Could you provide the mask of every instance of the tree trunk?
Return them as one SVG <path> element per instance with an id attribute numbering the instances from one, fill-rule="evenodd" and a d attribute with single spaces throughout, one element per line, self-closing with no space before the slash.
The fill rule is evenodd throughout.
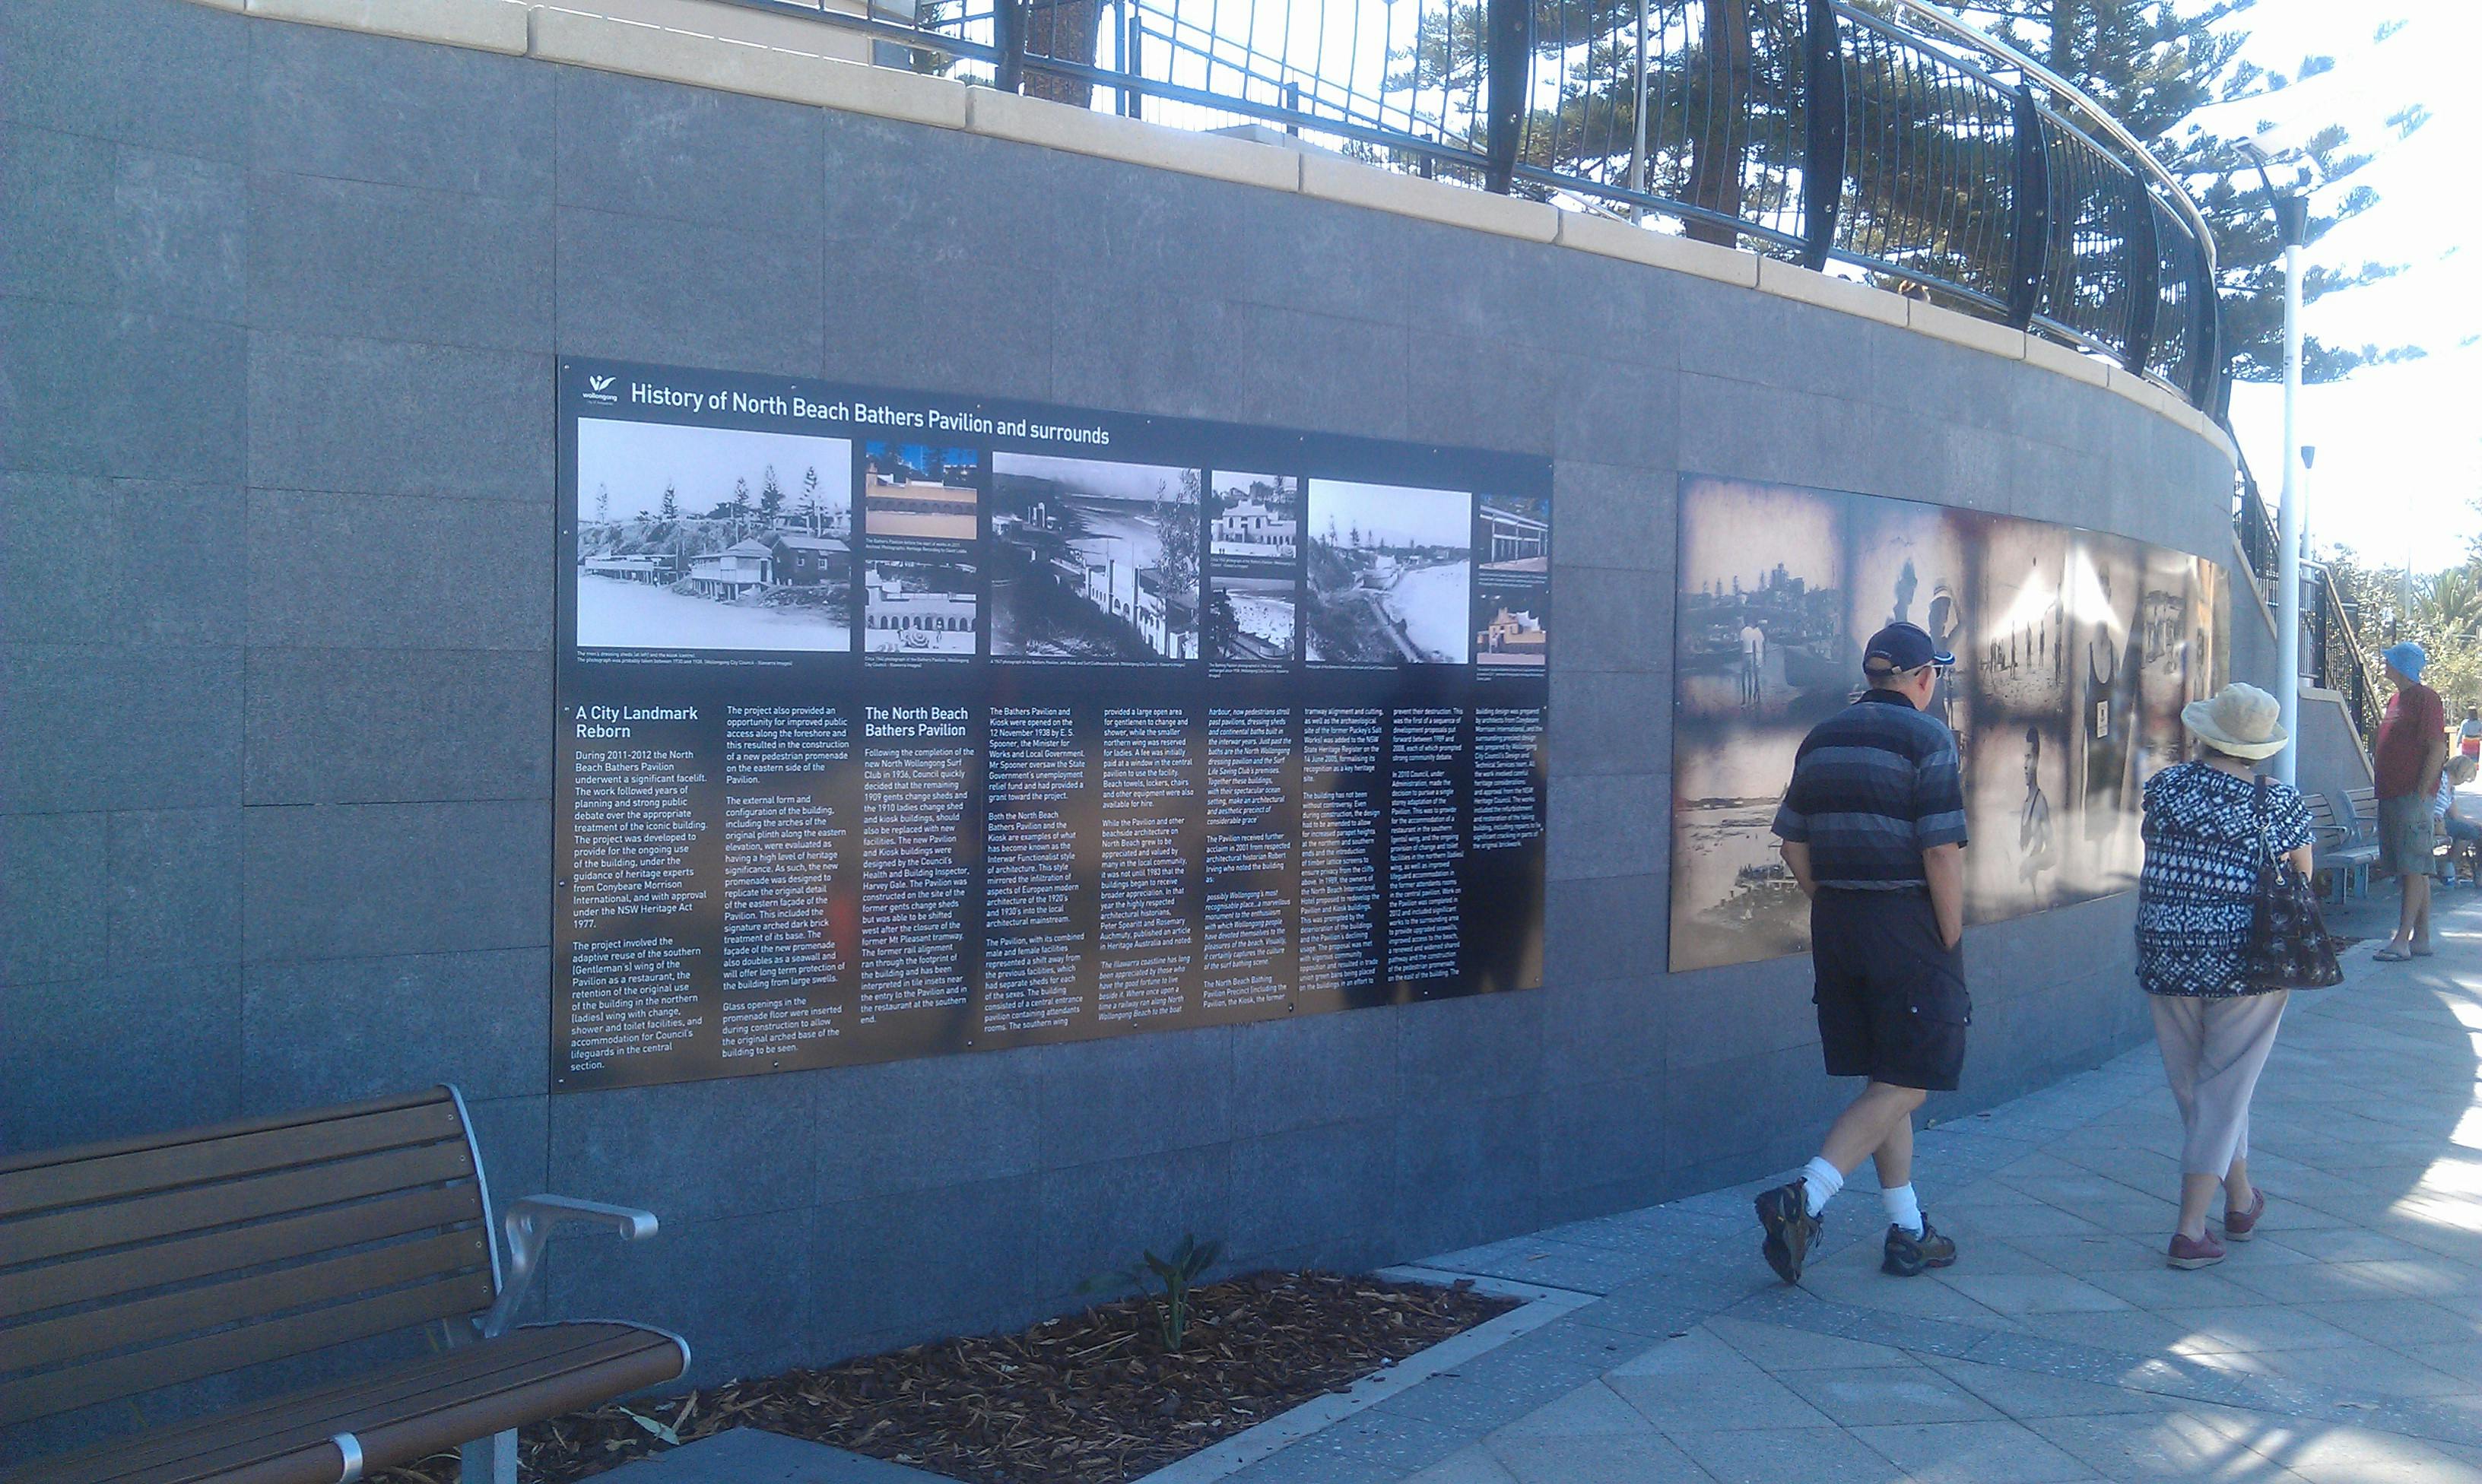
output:
<path id="1" fill-rule="evenodd" d="M 1029 59 L 1051 59 L 1092 65 L 1096 57 L 1100 10 L 1099 0 L 1033 0 L 1026 17 L 1026 48 Z M 1093 86 L 1082 80 L 1065 77 L 1028 65 L 1022 90 L 1029 95 L 1066 103 L 1083 109 L 1093 107 Z"/>
<path id="2" fill-rule="evenodd" d="M 1691 120 L 1692 143 L 1690 203 L 1736 220 L 1742 213 L 1745 162 L 1750 137 L 1752 41 L 1748 0 L 1703 0 L 1702 44 L 1705 103 L 1701 115 Z M 1691 221 L 1685 228 L 1689 238 L 1729 247 L 1736 245 L 1737 233 L 1728 225 Z"/>

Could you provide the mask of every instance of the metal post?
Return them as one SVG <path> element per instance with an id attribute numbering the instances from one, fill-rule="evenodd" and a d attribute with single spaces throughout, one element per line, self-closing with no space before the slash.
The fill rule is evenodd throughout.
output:
<path id="1" fill-rule="evenodd" d="M 464 1444 L 460 1448 L 462 1475 L 466 1484 L 517 1484 L 517 1434 L 513 1429 Z"/>
<path id="2" fill-rule="evenodd" d="M 2141 172 L 2132 165 L 2129 175 L 2129 187 L 2135 217 L 2125 247 L 2128 256 L 2126 278 L 2132 302 L 2128 323 L 2128 336 L 2122 361 L 2130 372 L 2143 376 L 2152 357 L 2160 307 L 2160 252 L 2153 200 Z"/>
<path id="3" fill-rule="evenodd" d="M 1528 92 L 1533 34 L 1533 19 L 1531 0 L 1486 0 L 1486 189 L 1495 194 L 1509 194 L 1513 187 L 1515 167 L 1529 108 Z"/>
<path id="4" fill-rule="evenodd" d="M 2191 232 L 2190 256 L 2192 327 L 2190 345 L 2191 364 L 2188 390 L 2192 405 L 2220 419 L 2222 414 L 2219 383 L 2223 367 L 2220 341 L 2220 307 L 2218 286 L 2208 266 L 2205 248 Z"/>
<path id="5" fill-rule="evenodd" d="M 998 58 L 995 67 L 994 86 L 998 91 L 1015 93 L 1022 91 L 1026 50 L 1026 0 L 997 0 L 992 11 Z"/>
<path id="6" fill-rule="evenodd" d="M 1626 184 L 1630 192 L 1643 195 L 1646 187 L 1648 117 L 1648 10 L 1650 0 L 1639 0 L 1636 17 L 1636 42 L 1635 51 L 1636 82 L 1633 112 L 1633 139 Z M 1642 221 L 1642 207 L 1634 200 L 1626 207 L 1631 222 Z"/>
<path id="7" fill-rule="evenodd" d="M 1804 58 L 1806 132 L 1802 200 L 1805 267 L 1822 269 L 1835 243 L 1846 171 L 1848 103 L 1836 12 L 1830 0 L 1809 0 L 1805 7 Z"/>
<path id="8" fill-rule="evenodd" d="M 2300 447 L 2297 406 L 2301 377 L 2301 340 L 2302 266 L 2307 202 L 2297 195 L 2278 202 L 2278 219 L 2284 242 L 2284 299 L 2283 338 L 2284 375 L 2283 421 L 2284 452 L 2279 510 L 2278 575 L 2278 692 L 2281 724 L 2291 741 L 2276 758 L 2276 776 L 2288 786 L 2297 782 L 2301 629 L 2300 559 L 2301 513 Z"/>
<path id="9" fill-rule="evenodd" d="M 2049 237 L 2049 203 L 2046 141 L 2042 112 L 2028 84 L 2019 84 L 2013 101 L 2014 168 L 2012 177 L 2013 228 L 2007 323 L 2016 329 L 2027 329 L 2040 303 Z"/>
<path id="10" fill-rule="evenodd" d="M 1299 81 L 1289 79 L 1284 86 L 1285 107 L 1290 117 L 1285 125 L 1285 133 L 1291 137 L 1298 137 L 1300 133 L 1298 118 L 1301 111 L 1301 94 Z M 1429 157 L 1425 155 L 1424 160 L 1427 165 Z"/>
<path id="11" fill-rule="evenodd" d="M 1122 59 L 1123 74 L 1134 84 L 1142 76 L 1142 14 L 1139 7 L 1133 4 L 1129 7 L 1124 29 Z M 1122 91 L 1123 115 L 1133 118 L 1141 117 L 1142 93 L 1132 85 Z"/>

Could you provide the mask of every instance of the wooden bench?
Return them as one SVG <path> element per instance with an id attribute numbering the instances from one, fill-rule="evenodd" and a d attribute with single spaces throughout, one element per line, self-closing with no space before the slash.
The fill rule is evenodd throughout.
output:
<path id="1" fill-rule="evenodd" d="M 2368 896 L 2368 874 L 2379 854 L 2374 832 L 2364 831 L 2349 812 L 2339 813 L 2335 796 L 2309 792 L 2304 798 L 2311 818 L 2314 869 L 2331 870 L 2337 884 L 2337 899 L 2340 901 L 2350 895 L 2352 883 L 2358 879 L 2363 896 Z"/>
<path id="2" fill-rule="evenodd" d="M 554 1226 L 577 1221 L 643 1240 L 658 1224 L 649 1212 L 544 1195 L 509 1202 L 500 1212 L 511 1254 L 505 1278 L 490 1237 L 491 1205 L 462 1100 L 453 1086 L 424 1092 L 157 1136 L 81 1146 L 0 1160 L 0 1427 L 140 1396 L 163 1388 L 425 1326 L 445 1344 L 413 1360 L 370 1366 L 330 1385 L 139 1433 L 0 1472 L 7 1484 L 338 1484 L 464 1445 L 466 1484 L 515 1484 L 515 1427 L 680 1378 L 690 1356 L 681 1338 L 647 1326 L 605 1321 L 512 1326 Z"/>

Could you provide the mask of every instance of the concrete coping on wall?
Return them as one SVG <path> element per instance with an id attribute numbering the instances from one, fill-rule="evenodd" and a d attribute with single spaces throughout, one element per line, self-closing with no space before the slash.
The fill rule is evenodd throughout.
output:
<path id="1" fill-rule="evenodd" d="M 1321 154 L 1166 126 L 915 73 L 716 35 L 712 0 L 633 0 L 634 11 L 677 17 L 679 26 L 522 0 L 190 0 L 251 15 L 523 57 L 943 128 L 1323 199 L 1627 261 L 1718 281 L 1922 334 L 2000 359 L 2016 361 L 2118 394 L 2204 438 L 2231 461 L 2235 452 L 2221 427 L 2155 379 L 2032 334 L 1781 260 L 1523 198 L 1492 195 Z"/>

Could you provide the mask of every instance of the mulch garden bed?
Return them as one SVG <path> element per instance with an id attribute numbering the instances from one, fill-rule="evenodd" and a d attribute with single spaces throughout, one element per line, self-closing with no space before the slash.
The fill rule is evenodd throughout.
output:
<path id="1" fill-rule="evenodd" d="M 1112 1302 L 1009 1336 L 958 1339 L 762 1379 L 736 1381 L 632 1409 L 614 1404 L 524 1429 L 519 1438 L 524 1478 L 567 1484 L 681 1444 L 745 1425 L 817 1441 L 978 1484 L 1123 1484 L 1517 1307 L 1518 1301 L 1479 1293 L 1464 1283 L 1446 1289 L 1315 1271 L 1256 1273 L 1192 1290 L 1190 1329 L 1180 1352 L 1163 1348 L 1153 1305 L 1144 1297 Z M 454 1455 L 438 1455 L 419 1467 L 372 1476 L 384 1484 L 449 1484 L 460 1472 Z"/>

